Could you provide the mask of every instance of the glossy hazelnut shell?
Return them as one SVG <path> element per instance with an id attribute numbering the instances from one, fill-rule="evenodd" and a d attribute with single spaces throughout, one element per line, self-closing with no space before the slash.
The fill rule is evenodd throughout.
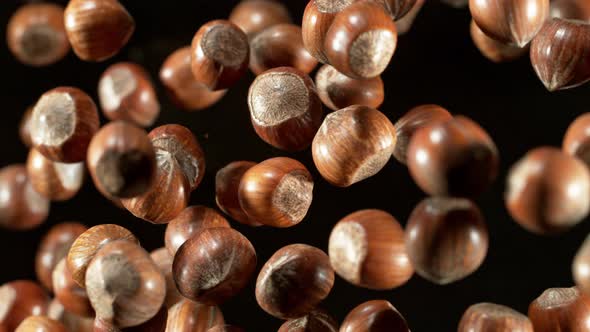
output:
<path id="1" fill-rule="evenodd" d="M 339 328 L 338 322 L 324 310 L 317 309 L 300 318 L 291 319 L 282 324 L 277 332 L 337 332 Z"/>
<path id="2" fill-rule="evenodd" d="M 354 308 L 345 318 L 340 328 L 339 332 L 410 332 L 409 328 L 405 319 L 397 309 L 387 301 L 383 300 L 371 300 L 363 303 Z"/>
<path id="3" fill-rule="evenodd" d="M 3 167 L 0 170 L 0 191 L 5 194 L 5 199 L 0 201 L 0 226 L 8 229 L 20 231 L 29 230 L 38 226 L 45 221 L 49 213 L 50 204 L 49 200 L 35 191 L 30 181 L 24 165 L 16 164 Z"/>
<path id="4" fill-rule="evenodd" d="M 3 299 L 0 303 L 0 310 L 3 314 L 0 318 L 0 330 L 9 331 L 14 331 L 23 320 L 32 315 L 46 315 L 49 302 L 49 296 L 43 288 L 34 282 L 26 280 L 17 280 L 5 284 L 0 287 L 0 299 Z"/>
<path id="5" fill-rule="evenodd" d="M 418 130 L 431 124 L 441 121 L 446 121 L 452 117 L 450 113 L 444 108 L 440 106 L 432 104 L 427 104 L 414 107 L 404 115 L 394 124 L 395 128 L 396 140 L 393 156 L 401 163 L 406 164 L 408 147 L 411 139 L 416 132 Z"/>
<path id="6" fill-rule="evenodd" d="M 256 300 L 263 310 L 276 317 L 283 319 L 298 318 L 311 312 L 321 301 L 327 297 L 331 290 L 334 282 L 334 273 L 327 255 L 320 249 L 304 244 L 293 244 L 284 247 L 275 252 L 262 268 L 256 283 Z"/>
<path id="7" fill-rule="evenodd" d="M 323 113 L 322 105 L 313 80 L 306 74 L 298 69 L 287 67 L 279 67 L 267 71 L 257 77 L 251 85 L 248 94 L 248 105 L 253 126 L 259 137 L 267 143 L 279 149 L 293 152 L 306 149 L 311 143 L 322 121 Z"/>
<path id="8" fill-rule="evenodd" d="M 73 331 L 80 332 L 95 332 L 93 328 L 94 324 L 94 318 L 87 318 L 81 317 L 66 311 L 62 304 L 56 299 L 54 298 L 50 303 L 48 307 L 47 316 L 52 319 L 60 322 L 64 324 L 69 332 Z"/>
<path id="9" fill-rule="evenodd" d="M 324 105 L 334 111 L 353 105 L 361 105 L 377 109 L 384 102 L 384 85 L 380 76 L 365 80 L 360 80 L 354 79 L 340 73 L 333 67 L 329 65 L 324 65 L 318 71 L 315 78 L 318 94 Z"/>
<path id="10" fill-rule="evenodd" d="M 154 183 L 156 170 L 156 155 L 151 141 L 148 137 L 147 132 L 131 123 L 124 121 L 116 121 L 103 126 L 92 139 L 88 149 L 87 164 L 92 178 L 97 189 L 108 198 L 129 198 L 138 196 L 150 190 Z"/>
<path id="11" fill-rule="evenodd" d="M 516 222 L 529 231 L 546 235 L 564 232 L 583 220 L 590 211 L 590 174 L 585 164 L 581 161 L 555 148 L 549 147 L 541 147 L 530 151 L 512 167 L 508 174 L 506 191 L 505 195 L 506 207 Z"/>
<path id="12" fill-rule="evenodd" d="M 160 105 L 152 82 L 148 72 L 143 68 L 137 64 L 129 62 L 119 62 L 108 67 L 102 75 L 98 84 L 98 92 L 101 108 L 105 117 L 112 121 L 119 120 L 123 120 L 128 121 L 142 127 L 149 127 L 155 122 L 160 112 Z"/>
<path id="13" fill-rule="evenodd" d="M 529 305 L 528 312 L 528 316 L 532 323 L 535 332 L 575 331 L 586 331 L 588 327 L 587 323 L 590 315 L 590 298 L 586 295 L 582 294 L 576 287 L 570 288 L 550 288 L 545 291 Z"/>
<path id="14" fill-rule="evenodd" d="M 204 332 L 215 326 L 224 324 L 224 318 L 220 309 L 215 306 L 210 306 L 184 299 L 173 306 L 169 311 L 168 315 L 167 332 Z"/>
<path id="15" fill-rule="evenodd" d="M 227 220 L 215 210 L 201 205 L 197 206 L 190 206 L 185 209 L 175 218 L 168 223 L 165 233 L 165 239 L 166 247 L 172 258 L 176 253 L 177 251 L 187 240 L 196 235 L 203 230 L 207 228 L 224 227 L 230 227 L 230 226 Z"/>
<path id="16" fill-rule="evenodd" d="M 230 325 L 217 325 L 207 330 L 207 332 L 245 332 L 245 330 L 239 327 L 234 326 Z"/>
<path id="17" fill-rule="evenodd" d="M 88 146 L 93 136 L 99 129 L 99 119 L 96 106 L 90 96 L 80 89 L 71 87 L 58 87 L 43 94 L 33 109 L 30 131 L 34 147 L 46 157 L 54 161 L 66 163 L 80 162 L 85 160 Z"/>
<path id="18" fill-rule="evenodd" d="M 239 27 L 227 20 L 215 20 L 207 23 L 200 28 L 195 35 L 192 41 L 191 48 L 191 67 L 195 79 L 205 85 L 211 90 L 221 90 L 226 89 L 232 86 L 244 75 L 247 70 L 249 61 L 249 50 L 248 37 Z"/>
<path id="19" fill-rule="evenodd" d="M 78 192 L 83 184 L 85 169 L 83 163 L 74 163 L 68 164 L 55 162 L 47 158 L 42 154 L 33 148 L 29 152 L 27 160 L 27 171 L 30 180 L 35 190 L 43 196 L 53 201 L 65 201 L 74 197 Z"/>
<path id="20" fill-rule="evenodd" d="M 35 269 L 37 278 L 44 287 L 49 290 L 53 290 L 53 285 L 52 274 L 55 268 L 60 261 L 67 256 L 71 246 L 79 235 L 86 231 L 87 227 L 79 223 L 71 222 L 65 222 L 53 226 L 42 239 L 37 251 L 35 259 Z"/>
<path id="21" fill-rule="evenodd" d="M 525 54 L 528 50 L 528 47 L 519 47 L 513 44 L 507 44 L 496 40 L 488 36 L 478 27 L 473 19 L 470 25 L 470 32 L 472 40 L 475 45 L 484 57 L 485 57 L 491 61 L 497 63 L 508 62 L 519 58 Z"/>
<path id="22" fill-rule="evenodd" d="M 45 316 L 31 316 L 27 318 L 16 328 L 15 332 L 68 332 L 67 328 L 62 323 L 52 319 Z"/>
<path id="23" fill-rule="evenodd" d="M 183 296 L 194 301 L 209 305 L 217 305 L 226 301 L 240 292 L 248 283 L 256 267 L 257 259 L 255 249 L 247 238 L 237 231 L 227 227 L 220 227 L 216 228 L 207 228 L 185 242 L 176 253 L 173 264 L 173 274 L 178 289 Z"/>
<path id="24" fill-rule="evenodd" d="M 551 7 L 550 16 L 559 18 L 580 20 L 590 22 L 590 2 L 583 0 L 551 0 Z"/>
<path id="25" fill-rule="evenodd" d="M 542 82 L 549 91 L 554 91 L 576 87 L 590 80 L 590 57 L 587 56 L 590 51 L 590 24 L 585 22 L 555 18 L 548 21 L 539 32 L 531 44 L 530 54 L 531 62 L 535 71 Z"/>
<path id="26" fill-rule="evenodd" d="M 67 311 L 81 317 L 94 317 L 94 310 L 91 305 L 85 290 L 81 287 L 73 280 L 72 275 L 67 267 L 67 262 L 66 258 L 62 258 L 56 266 L 52 274 L 53 284 L 53 289 L 56 300 L 57 298 Z"/>
<path id="27" fill-rule="evenodd" d="M 483 128 L 469 118 L 461 116 L 457 116 L 445 121 L 439 121 L 422 128 L 415 132 L 410 141 L 407 153 L 407 164 L 413 179 L 422 190 L 431 195 L 435 195 L 470 197 L 477 196 L 487 189 L 496 178 L 499 166 L 499 160 L 497 148 L 492 140 Z"/>
<path id="28" fill-rule="evenodd" d="M 590 241 L 588 237 L 587 237 L 582 244 L 578 250 L 573 260 L 572 265 L 572 272 L 573 278 L 579 290 L 585 294 L 590 295 Z"/>
<path id="29" fill-rule="evenodd" d="M 313 71 L 319 62 L 307 51 L 303 44 L 301 28 L 297 25 L 293 24 L 278 24 L 267 28 L 254 36 L 250 42 L 250 60 L 249 67 L 255 75 L 259 75 L 270 69 L 280 67 L 293 67 L 307 74 Z"/>
<path id="30" fill-rule="evenodd" d="M 550 5 L 548 0 L 469 0 L 469 6 L 473 19 L 485 34 L 498 41 L 507 44 L 515 44 L 520 47 L 523 47 L 532 40 L 542 27 L 549 14 Z"/>
<path id="31" fill-rule="evenodd" d="M 442 285 L 448 284 L 464 278 L 476 271 L 483 262 L 486 256 L 489 242 L 487 228 L 479 208 L 473 203 L 466 199 L 437 197 L 425 199 L 417 205 L 410 216 L 406 228 L 406 248 L 411 262 L 415 269 L 417 274 L 432 282 Z"/>
<path id="32" fill-rule="evenodd" d="M 248 219 L 264 225 L 283 228 L 293 226 L 301 222 L 305 217 L 313 199 L 313 188 L 314 184 L 311 175 L 305 166 L 296 160 L 285 157 L 276 157 L 264 161 L 252 167 L 245 172 L 240 183 L 238 194 L 240 204 Z"/>
<path id="33" fill-rule="evenodd" d="M 30 125 L 33 108 L 34 107 L 28 107 L 23 114 L 19 124 L 19 136 L 21 140 L 21 141 L 27 148 L 31 148 L 33 144 L 32 141 L 30 129 Z"/>
<path id="34" fill-rule="evenodd" d="M 533 325 L 527 316 L 506 306 L 489 303 L 477 303 L 468 308 L 463 315 L 459 323 L 458 332 L 470 332 L 474 331 L 483 332 L 510 331 L 529 332 L 533 332 Z"/>
<path id="35" fill-rule="evenodd" d="M 329 114 L 325 119 L 313 141 L 312 148 L 313 159 L 316 167 L 325 180 L 334 185 L 341 187 L 347 187 L 374 175 L 380 171 L 389 160 L 395 147 L 395 128 L 384 114 L 374 109 L 364 106 L 354 105 Z"/>
<path id="36" fill-rule="evenodd" d="M 570 155 L 578 158 L 583 161 L 586 165 L 590 165 L 590 113 L 584 113 L 577 117 L 568 128 L 564 137 L 562 147 L 563 151 Z"/>
<path id="37" fill-rule="evenodd" d="M 6 35 L 8 47 L 14 56 L 21 62 L 34 67 L 50 65 L 64 58 L 70 49 L 70 45 L 66 35 L 64 24 L 64 8 L 58 5 L 47 3 L 32 3 L 21 6 L 11 17 L 6 28 Z"/>
<path id="38" fill-rule="evenodd" d="M 65 12 L 65 26 L 68 38 L 76 55 L 81 59 L 87 61 L 103 61 L 117 54 L 127 43 L 135 29 L 135 23 L 133 18 L 122 5 L 118 0 L 70 0 Z"/>
<path id="39" fill-rule="evenodd" d="M 230 13 L 229 20 L 230 21 L 242 29 L 250 39 L 260 32 L 274 25 L 285 23 L 291 23 L 291 18 L 287 8 L 281 1 L 271 0 L 244 0 L 237 4 Z"/>
<path id="40" fill-rule="evenodd" d="M 303 14 L 302 31 L 303 42 L 308 52 L 320 62 L 325 64 L 329 63 L 324 46 L 328 31 L 335 17 L 338 13 L 356 0 L 334 1 L 328 0 L 310 0 L 307 5 Z"/>
<path id="41" fill-rule="evenodd" d="M 216 174 L 215 181 L 216 195 L 215 197 L 217 206 L 222 211 L 233 219 L 241 223 L 251 226 L 260 226 L 261 224 L 250 219 L 243 210 L 239 201 L 239 187 L 244 174 L 248 170 L 257 164 L 255 162 L 247 161 L 236 161 L 230 163 L 219 170 Z"/>
<path id="42" fill-rule="evenodd" d="M 167 248 L 163 247 L 150 252 L 150 256 L 156 265 L 160 270 L 164 277 L 166 282 L 166 296 L 164 301 L 164 305 L 166 308 L 170 308 L 176 304 L 184 299 L 177 289 L 173 278 L 172 273 L 173 256 L 169 253 Z"/>
<path id="43" fill-rule="evenodd" d="M 191 47 L 183 47 L 172 53 L 164 62 L 161 67 L 159 77 L 167 91 L 169 96 L 174 104 L 181 109 L 189 111 L 196 111 L 205 109 L 215 104 L 226 94 L 227 90 L 212 91 L 194 78 L 191 67 Z"/>
<path id="44" fill-rule="evenodd" d="M 175 124 L 170 124 L 155 128 L 148 135 L 155 149 L 157 166 L 156 179 L 150 190 L 142 195 L 129 199 L 123 199 L 122 202 L 126 209 L 137 217 L 156 224 L 168 223 L 187 207 L 191 192 L 199 185 L 205 174 L 205 157 L 203 151 L 195 137 L 188 128 Z"/>
<path id="45" fill-rule="evenodd" d="M 409 260 L 405 244 L 404 230 L 396 219 L 387 212 L 379 210 L 361 210 L 348 215 L 342 219 L 334 226 L 329 239 L 329 253 L 331 264 L 337 274 L 354 285 L 372 289 L 392 289 L 405 283 L 412 277 L 414 270 Z"/>
<path id="46" fill-rule="evenodd" d="M 383 5 L 372 1 L 357 1 L 344 9 L 336 15 L 325 37 L 324 47 L 329 63 L 342 73 L 350 77 L 358 79 L 367 79 L 379 76 L 386 69 L 397 46 L 397 29 Z"/>
<path id="47" fill-rule="evenodd" d="M 123 328 L 136 326 L 147 322 L 158 314 L 163 305 L 166 293 L 166 284 L 164 276 L 146 251 L 135 242 L 124 240 L 116 240 L 107 243 L 100 248 L 88 266 L 86 273 L 86 289 L 91 303 L 96 312 L 96 317 L 113 323 L 116 327 Z"/>
<path id="48" fill-rule="evenodd" d="M 136 243 L 139 242 L 130 231 L 120 226 L 113 224 L 105 224 L 92 227 L 76 238 L 68 253 L 67 260 L 67 265 L 69 270 L 72 274 L 74 281 L 81 287 L 85 288 L 85 277 L 88 266 L 95 256 L 101 247 L 110 242 L 117 240 L 124 240 Z"/>

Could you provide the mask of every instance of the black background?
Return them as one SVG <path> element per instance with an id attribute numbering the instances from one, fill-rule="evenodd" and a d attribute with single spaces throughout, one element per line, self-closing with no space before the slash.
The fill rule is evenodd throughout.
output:
<path id="1" fill-rule="evenodd" d="M 349 310 L 366 300 L 383 298 L 395 305 L 406 317 L 413 331 L 454 331 L 465 308 L 474 303 L 488 301 L 508 305 L 525 313 L 529 303 L 547 287 L 572 286 L 570 266 L 572 258 L 590 228 L 588 221 L 559 237 L 540 237 L 529 234 L 513 222 L 506 212 L 502 198 L 507 169 L 528 150 L 539 145 L 559 146 L 567 126 L 578 115 L 588 110 L 590 91 L 588 86 L 556 93 L 547 92 L 534 73 L 527 57 L 509 64 L 496 65 L 483 58 L 472 44 L 469 34 L 470 15 L 468 9 L 453 9 L 433 0 L 428 0 L 412 30 L 400 39 L 396 53 L 383 77 L 386 87 L 386 100 L 381 109 L 393 122 L 414 105 L 437 102 L 456 114 L 464 114 L 478 121 L 493 137 L 501 153 L 502 170 L 493 188 L 477 200 L 486 217 L 490 232 L 490 250 L 482 267 L 468 278 L 447 286 L 434 285 L 417 276 L 404 286 L 390 291 L 370 291 L 354 287 L 339 278 L 323 306 L 341 321 Z M 307 243 L 326 250 L 331 227 L 342 217 L 358 209 L 377 208 L 390 212 L 404 224 L 413 207 L 425 196 L 413 183 L 406 168 L 393 160 L 376 176 L 346 189 L 331 187 L 317 174 L 309 151 L 290 155 L 270 147 L 257 137 L 250 123 L 246 101 L 247 89 L 254 76 L 249 73 L 214 107 L 199 113 L 188 113 L 172 107 L 156 77 L 161 63 L 174 50 L 189 43 L 199 26 L 209 20 L 227 17 L 237 0 L 199 1 L 137 1 L 123 1 L 136 20 L 137 29 L 129 44 L 118 56 L 103 63 L 84 63 L 71 54 L 63 61 L 53 66 L 36 69 L 19 64 L 11 55 L 3 42 L 0 58 L 1 87 L 0 154 L 1 166 L 26 161 L 27 149 L 18 141 L 18 123 L 23 111 L 45 91 L 61 85 L 78 86 L 96 98 L 96 85 L 101 72 L 110 64 L 123 60 L 135 61 L 145 66 L 155 79 L 163 110 L 157 124 L 180 123 L 190 128 L 197 136 L 206 152 L 207 170 L 203 184 L 193 193 L 192 203 L 214 206 L 214 177 L 217 170 L 233 160 L 261 161 L 272 156 L 288 155 L 305 163 L 316 179 L 313 205 L 307 217 L 300 225 L 289 229 L 250 228 L 234 223 L 252 242 L 258 251 L 259 267 L 278 249 L 290 243 Z M 96 191 L 89 180 L 83 190 L 69 202 L 52 204 L 48 221 L 38 229 L 22 233 L 0 230 L 0 282 L 34 277 L 34 255 L 41 237 L 53 224 L 75 219 L 88 225 L 116 223 L 131 229 L 141 240 L 144 247 L 149 250 L 162 246 L 164 226 L 151 225 L 113 206 Z M 281 323 L 261 310 L 254 300 L 254 279 L 238 297 L 221 306 L 227 322 L 244 327 L 248 331 L 276 331 Z M 1 25 L 4 30 L 9 17 L 22 2 L 4 0 L 0 6 Z M 288 4 L 295 23 L 300 21 L 306 1 L 283 1 Z"/>

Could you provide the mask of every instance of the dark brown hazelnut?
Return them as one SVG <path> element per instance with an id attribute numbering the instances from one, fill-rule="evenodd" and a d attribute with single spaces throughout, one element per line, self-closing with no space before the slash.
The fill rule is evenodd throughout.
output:
<path id="1" fill-rule="evenodd" d="M 136 197 L 148 191 L 154 183 L 156 170 L 156 155 L 150 139 L 144 130 L 128 122 L 122 121 L 114 121 L 101 128 L 93 138 L 88 149 L 87 164 L 92 178 L 97 189 L 107 197 L 126 198 Z"/>
<path id="2" fill-rule="evenodd" d="M 22 6 L 13 14 L 8 23 L 6 30 L 8 47 L 15 57 L 22 63 L 33 66 L 44 66 L 52 64 L 64 58 L 69 51 L 70 47 L 64 26 L 64 8 L 58 5 L 46 3 L 30 3 Z"/>
<path id="3" fill-rule="evenodd" d="M 99 129 L 99 120 L 96 105 L 86 93 L 79 89 L 71 87 L 59 87 L 44 93 L 34 107 L 30 126 L 31 136 L 34 147 L 46 157 L 57 162 L 70 163 L 85 161 L 88 146 L 93 136 Z"/>
<path id="4" fill-rule="evenodd" d="M 286 67 L 280 67 L 269 70 L 258 76 L 250 86 L 248 97 L 248 104 L 253 126 L 259 137 L 269 144 L 277 148 L 289 151 L 299 151 L 307 148 L 311 143 L 313 138 L 321 124 L 323 113 L 322 105 L 313 82 L 308 75 L 294 68 Z"/>
<path id="5" fill-rule="evenodd" d="M 52 319 L 60 322 L 64 324 L 69 332 L 95 332 L 93 328 L 94 324 L 94 317 L 90 318 L 81 317 L 66 311 L 62 304 L 56 299 L 53 299 L 49 304 L 47 312 L 47 316 Z"/>
<path id="6" fill-rule="evenodd" d="M 19 136 L 22 142 L 26 147 L 31 148 L 33 145 L 31 135 L 30 126 L 33 107 L 28 107 L 24 113 L 23 114 L 19 124 Z"/>
<path id="7" fill-rule="evenodd" d="M 15 332 L 68 332 L 65 326 L 61 322 L 57 321 L 45 316 L 29 316 L 16 328 Z"/>
<path id="8" fill-rule="evenodd" d="M 159 312 L 153 317 L 147 321 L 139 325 L 131 327 L 123 328 L 119 328 L 112 323 L 103 319 L 99 318 L 95 320 L 93 328 L 93 332 L 165 332 L 168 315 L 167 308 L 163 305 Z"/>
<path id="9" fill-rule="evenodd" d="M 65 163 L 55 162 L 47 158 L 33 147 L 29 152 L 26 166 L 28 175 L 33 188 L 40 194 L 48 199 L 55 201 L 65 201 L 74 197 L 78 192 L 83 184 L 85 170 L 83 162 L 77 163 Z"/>
<path id="10" fill-rule="evenodd" d="M 241 207 L 250 220 L 269 226 L 285 228 L 293 226 L 301 222 L 305 217 L 313 199 L 313 188 L 314 184 L 311 175 L 304 165 L 294 159 L 283 157 L 276 157 L 264 161 L 252 167 L 245 172 L 242 178 L 239 189 L 239 199 Z"/>
<path id="11" fill-rule="evenodd" d="M 399 36 L 406 34 L 411 28 L 415 20 L 422 8 L 425 3 L 425 0 L 416 0 L 410 10 L 401 18 L 395 21 L 397 32 Z"/>
<path id="12" fill-rule="evenodd" d="M 587 55 L 590 51 L 590 24 L 585 22 L 555 18 L 548 21 L 539 32 L 531 44 L 530 54 L 531 62 L 538 76 L 547 89 L 551 91 L 576 87 L 590 80 L 590 59 Z"/>
<path id="13" fill-rule="evenodd" d="M 472 197 L 478 195 L 487 189 L 496 178 L 499 166 L 499 160 L 497 148 L 492 140 L 483 128 L 469 118 L 461 116 L 457 116 L 443 121 L 438 121 L 416 131 L 410 141 L 407 152 L 407 165 L 414 180 L 422 190 L 431 195 L 439 195 Z"/>
<path id="14" fill-rule="evenodd" d="M 511 61 L 519 58 L 525 54 L 528 50 L 528 47 L 520 47 L 513 44 L 507 44 L 496 40 L 488 36 L 478 27 L 473 19 L 470 25 L 470 32 L 473 42 L 484 57 L 495 63 L 499 63 Z"/>
<path id="15" fill-rule="evenodd" d="M 165 278 L 166 282 L 166 295 L 165 299 L 164 304 L 167 308 L 170 308 L 176 304 L 184 299 L 177 289 L 173 278 L 172 273 L 173 256 L 169 253 L 167 248 L 163 247 L 150 252 L 150 255 L 155 264 L 156 264 Z"/>
<path id="16" fill-rule="evenodd" d="M 588 165 L 590 166 L 590 113 L 584 113 L 575 119 L 568 128 L 563 141 L 562 147 L 564 152 L 570 155 L 578 158 Z"/>
<path id="17" fill-rule="evenodd" d="M 297 25 L 284 23 L 271 26 L 260 32 L 251 39 L 250 44 L 250 62 L 249 66 L 254 74 L 259 75 L 268 70 L 274 68 L 287 66 L 295 68 L 307 74 L 313 71 L 319 62 L 312 56 L 309 53 L 303 45 L 301 28 Z"/>
<path id="18" fill-rule="evenodd" d="M 588 330 L 588 322 L 590 318 L 590 298 L 583 294 L 577 288 L 573 287 L 571 288 L 551 288 L 546 290 L 536 299 L 530 305 L 528 311 L 528 316 L 532 323 L 535 332 L 580 331 L 580 332 Z"/>
<path id="19" fill-rule="evenodd" d="M 354 285 L 372 289 L 391 289 L 403 285 L 412 277 L 414 271 L 407 254 L 405 243 L 404 230 L 396 219 L 388 213 L 380 210 L 363 210 L 350 214 L 342 219 L 334 226 L 329 239 L 329 255 L 332 266 L 337 274 Z"/>
<path id="20" fill-rule="evenodd" d="M 79 235 L 86 231 L 87 227 L 79 223 L 71 222 L 56 224 L 50 229 L 42 239 L 36 254 L 35 261 L 35 269 L 37 277 L 41 284 L 49 290 L 53 290 L 53 285 L 52 274 L 55 268 L 60 261 L 67 256 L 71 246 Z"/>
<path id="21" fill-rule="evenodd" d="M 249 47 L 248 38 L 244 32 L 237 26 L 229 21 L 223 20 L 215 20 L 207 23 L 198 30 L 193 39 L 191 47 L 191 66 L 194 77 L 197 81 L 202 83 L 212 90 L 221 90 L 226 89 L 234 85 L 245 73 L 248 67 L 249 59 Z"/>
<path id="22" fill-rule="evenodd" d="M 440 121 L 446 121 L 452 117 L 450 113 L 444 108 L 440 106 L 432 104 L 428 104 L 424 105 L 420 105 L 413 108 L 398 120 L 395 124 L 396 141 L 393 155 L 400 163 L 407 164 L 407 154 L 409 143 L 415 132 L 422 128 Z"/>
<path id="23" fill-rule="evenodd" d="M 261 270 L 256 283 L 256 299 L 261 308 L 275 317 L 284 319 L 297 318 L 307 314 L 317 307 L 319 303 L 327 297 L 331 290 L 334 282 L 334 272 L 331 267 L 329 257 L 320 249 L 304 244 L 292 244 L 278 250 L 264 265 Z"/>
<path id="24" fill-rule="evenodd" d="M 111 120 L 123 120 L 131 122 L 142 127 L 147 127 L 152 125 L 157 118 L 160 112 L 160 105 L 155 91 L 149 75 L 145 69 L 136 64 L 128 62 L 120 62 L 108 67 L 102 75 L 98 84 L 98 94 L 101 107 L 104 115 Z"/>
<path id="25" fill-rule="evenodd" d="M 95 256 L 98 250 L 107 243 L 117 240 L 124 240 L 137 243 L 139 242 L 130 231 L 120 226 L 112 224 L 104 224 L 92 227 L 76 238 L 68 253 L 67 260 L 67 265 L 69 270 L 72 274 L 74 280 L 80 287 L 85 287 L 85 281 L 86 271 L 90 262 Z"/>
<path id="26" fill-rule="evenodd" d="M 100 248 L 88 266 L 85 279 L 88 296 L 96 313 L 97 319 L 102 319 L 120 328 L 136 326 L 148 321 L 158 313 L 163 304 L 166 293 L 166 283 L 164 277 L 147 252 L 136 243 L 124 240 L 116 240 L 107 243 Z"/>
<path id="27" fill-rule="evenodd" d="M 243 30 L 250 39 L 260 32 L 272 26 L 283 23 L 291 23 L 291 18 L 287 8 L 281 1 L 269 0 L 243 0 L 235 6 L 231 13 L 230 12 L 229 20 Z"/>
<path id="28" fill-rule="evenodd" d="M 590 173 L 583 162 L 555 148 L 549 147 L 540 147 L 532 150 L 513 166 L 508 175 L 505 197 L 506 205 L 512 217 L 523 227 L 532 232 L 540 234 L 554 234 L 564 232 L 583 220 L 590 211 Z"/>
<path id="29" fill-rule="evenodd" d="M 339 12 L 334 19 L 326 35 L 324 47 L 329 63 L 343 74 L 356 79 L 366 79 L 379 76 L 387 67 L 395 51 L 397 44 L 397 31 L 394 23 L 382 4 L 372 1 L 357 1 Z"/>
<path id="30" fill-rule="evenodd" d="M 64 256 L 56 266 L 53 272 L 53 290 L 55 294 L 55 298 L 64 306 L 64 309 L 78 316 L 85 317 L 94 317 L 94 310 L 91 305 L 85 289 L 81 287 L 73 280 L 72 275 L 67 267 L 67 260 Z"/>
<path id="31" fill-rule="evenodd" d="M 190 238 L 194 236 L 204 229 L 218 227 L 230 227 L 228 221 L 214 209 L 198 205 L 200 206 L 190 206 L 185 209 L 176 217 L 169 222 L 166 228 L 165 237 L 166 248 L 172 257 L 175 255 L 179 247 Z"/>
<path id="32" fill-rule="evenodd" d="M 216 201 L 217 205 L 222 211 L 233 219 L 241 223 L 251 226 L 258 226 L 263 225 L 255 221 L 250 220 L 242 208 L 239 201 L 239 187 L 244 174 L 248 170 L 257 164 L 250 161 L 234 161 L 219 170 L 216 174 L 215 182 L 216 192 Z"/>
<path id="33" fill-rule="evenodd" d="M 334 111 L 353 105 L 361 105 L 377 109 L 384 102 L 384 85 L 380 76 L 364 80 L 360 80 L 354 79 L 340 73 L 333 67 L 329 65 L 324 65 L 318 70 L 315 80 L 319 97 L 326 106 Z"/>
<path id="34" fill-rule="evenodd" d="M 553 17 L 568 19 L 572 19 L 590 22 L 590 2 L 583 0 L 551 0 L 550 7 L 550 16 Z"/>
<path id="35" fill-rule="evenodd" d="M 586 294 L 590 294 L 590 238 L 587 237 L 577 252 L 572 264 L 573 278 L 579 290 Z"/>
<path id="36" fill-rule="evenodd" d="M 533 332 L 533 325 L 527 316 L 506 306 L 490 303 L 479 303 L 471 306 L 464 313 L 459 324 L 458 332 L 487 332 L 508 331 Z"/>
<path id="37" fill-rule="evenodd" d="M 466 199 L 437 197 L 425 199 L 417 205 L 410 216 L 406 228 L 406 246 L 409 258 L 417 273 L 429 281 L 442 285 L 451 283 L 464 278 L 476 271 L 483 262 L 487 254 L 489 239 L 486 225 L 478 206 Z"/>
<path id="38" fill-rule="evenodd" d="M 289 320 L 282 324 L 277 332 L 337 332 L 339 328 L 337 321 L 325 311 L 320 309 L 317 309 L 302 317 Z"/>
<path id="39" fill-rule="evenodd" d="M 189 299 L 208 305 L 217 305 L 226 301 L 240 292 L 249 282 L 256 267 L 257 260 L 255 249 L 247 238 L 237 231 L 228 227 L 206 228 L 187 241 L 179 248 L 174 258 L 173 267 L 173 274 L 177 287 L 182 295 Z"/>
<path id="40" fill-rule="evenodd" d="M 325 64 L 329 64 L 324 47 L 328 31 L 336 15 L 345 8 L 358 0 L 310 0 L 307 5 L 304 12 L 302 24 L 302 32 L 303 42 L 309 53 L 319 61 Z"/>
<path id="41" fill-rule="evenodd" d="M 191 47 L 183 47 L 172 53 L 164 62 L 160 70 L 160 78 L 172 101 L 179 108 L 190 111 L 203 110 L 215 104 L 226 94 L 227 90 L 212 91 L 194 78 L 191 67 Z"/>
<path id="42" fill-rule="evenodd" d="M 177 303 L 169 310 L 167 328 L 166 332 L 185 332 L 189 331 L 194 332 L 204 332 L 215 326 L 224 324 L 224 318 L 220 309 L 215 306 L 210 306 L 185 299 Z"/>
<path id="43" fill-rule="evenodd" d="M 411 332 L 404 317 L 392 304 L 385 300 L 372 300 L 361 304 L 353 309 L 346 317 L 340 328 L 339 332 Z"/>
<path id="44" fill-rule="evenodd" d="M 520 47 L 523 47 L 532 40 L 543 25 L 548 16 L 550 7 L 549 0 L 469 0 L 469 7 L 474 20 L 484 33 L 494 39 L 506 44 L 515 44 Z"/>
<path id="45" fill-rule="evenodd" d="M 47 308 L 50 300 L 48 295 L 44 289 L 39 285 L 31 281 L 23 280 L 17 280 L 5 284 L 0 287 L 0 331 L 7 332 L 14 331 L 21 322 L 31 315 L 45 315 L 47 312 Z"/>
<path id="46" fill-rule="evenodd" d="M 390 159 L 395 147 L 395 128 L 384 114 L 374 109 L 364 106 L 354 105 L 329 114 L 325 119 L 314 139 L 312 146 L 313 160 L 320 174 L 331 184 L 341 187 L 346 187 L 370 177 L 379 172 Z"/>
<path id="47" fill-rule="evenodd" d="M 0 169 L 0 192 L 2 192 L 2 198 L 0 201 L 0 226 L 8 229 L 25 231 L 37 227 L 45 221 L 49 213 L 50 204 L 49 200 L 41 195 L 33 188 L 24 165 L 15 164 L 4 167 Z"/>
<path id="48" fill-rule="evenodd" d="M 103 61 L 117 54 L 127 43 L 135 29 L 135 22 L 131 16 L 118 0 L 70 0 L 65 12 L 65 28 L 70 42 L 74 51 L 80 59 L 87 61 Z"/>
<path id="49" fill-rule="evenodd" d="M 122 200 L 123 206 L 137 217 L 155 223 L 167 223 L 174 218 L 187 207 L 191 192 L 199 185 L 204 176 L 205 170 L 205 159 L 204 154 L 197 140 L 190 130 L 180 125 L 172 124 L 158 127 L 149 133 L 149 137 L 155 150 L 157 166 L 156 173 L 156 180 L 149 191 L 137 197 Z"/>

